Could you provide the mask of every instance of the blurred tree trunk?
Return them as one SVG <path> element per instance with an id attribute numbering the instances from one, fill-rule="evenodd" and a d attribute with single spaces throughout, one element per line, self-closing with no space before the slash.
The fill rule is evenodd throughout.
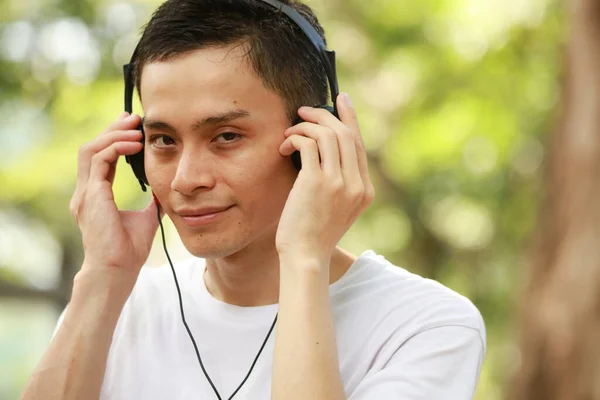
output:
<path id="1" fill-rule="evenodd" d="M 513 390 L 507 397 L 512 400 L 587 400 L 600 399 L 600 0 L 570 0 L 566 8 L 569 31 L 561 106 L 562 110 L 548 153 L 547 190 L 544 206 L 540 215 L 536 239 L 531 253 L 529 276 L 523 306 L 521 365 L 515 376 Z"/>

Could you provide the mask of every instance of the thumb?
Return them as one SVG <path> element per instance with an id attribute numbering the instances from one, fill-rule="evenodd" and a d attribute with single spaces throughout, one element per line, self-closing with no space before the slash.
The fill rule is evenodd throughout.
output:
<path id="1" fill-rule="evenodd" d="M 159 217 L 161 221 L 165 213 L 159 205 L 157 201 L 153 198 L 145 208 L 140 211 L 143 215 L 142 222 L 145 226 L 141 227 L 143 232 L 152 232 L 153 235 L 158 228 L 159 224 Z M 159 210 L 160 212 L 160 218 L 159 215 Z"/>
<path id="2" fill-rule="evenodd" d="M 152 192 L 153 201 L 155 206 L 157 206 L 160 210 L 160 219 L 162 220 L 163 217 L 165 213 L 159 201 L 154 192 Z M 154 211 L 157 215 L 157 211 L 155 208 Z"/>

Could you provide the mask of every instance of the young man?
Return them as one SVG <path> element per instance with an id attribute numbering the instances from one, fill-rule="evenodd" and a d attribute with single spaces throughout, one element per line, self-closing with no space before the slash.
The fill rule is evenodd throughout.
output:
<path id="1" fill-rule="evenodd" d="M 338 118 L 325 109 L 299 106 L 326 103 L 327 95 L 325 72 L 310 44 L 292 21 L 260 0 L 169 0 L 158 9 L 145 29 L 135 61 L 135 75 L 144 110 L 144 153 L 146 178 L 156 198 L 141 212 L 122 212 L 115 207 L 111 184 L 118 156 L 137 154 L 141 149 L 140 116 L 125 114 L 79 151 L 78 184 L 70 206 L 82 232 L 86 260 L 75 279 L 72 297 L 49 348 L 25 388 L 24 399 L 207 399 L 220 398 L 305 400 L 472 399 L 485 351 L 485 330 L 480 314 L 469 301 L 441 285 L 406 272 L 369 250 L 356 257 L 336 245 L 374 196 L 356 113 L 347 95 L 337 97 Z M 176 265 L 187 324 L 182 323 L 176 288 L 169 268 L 143 268 L 158 226 L 157 205 L 171 219 L 193 259 Z M 302 14 L 323 34 L 310 8 L 293 1 L 285 1 Z M 299 172 L 289 159 L 296 149 L 301 153 L 302 167 Z M 305 122 L 292 125 L 298 114 Z M 277 314 L 274 334 L 268 334 Z M 196 340 L 192 345 L 187 328 Z"/>

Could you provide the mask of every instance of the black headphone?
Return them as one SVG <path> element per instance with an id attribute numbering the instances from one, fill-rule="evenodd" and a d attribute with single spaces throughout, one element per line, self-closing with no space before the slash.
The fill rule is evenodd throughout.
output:
<path id="1" fill-rule="evenodd" d="M 339 93 L 335 61 L 335 52 L 327 49 L 323 40 L 311 24 L 293 8 L 276 0 L 258 0 L 273 7 L 287 16 L 300 28 L 316 49 L 326 73 L 330 89 L 333 106 L 325 105 L 319 105 L 315 107 L 326 109 L 337 117 L 336 100 Z M 129 63 L 123 66 L 124 80 L 125 84 L 124 93 L 124 110 L 130 114 L 132 113 L 132 102 L 135 83 L 133 77 L 133 65 L 138 52 L 139 42 L 134 51 L 131 59 Z M 145 172 L 144 165 L 144 148 L 134 155 L 126 156 L 126 160 L 131 166 L 134 173 L 140 184 L 143 191 L 146 191 L 146 185 L 149 185 Z M 301 170 L 301 161 L 299 151 L 295 151 L 291 156 L 292 162 L 297 170 Z M 137 129 L 143 133 L 141 142 L 144 144 L 144 138 L 143 123 Z M 302 122 L 300 117 L 293 123 L 296 124 Z"/>

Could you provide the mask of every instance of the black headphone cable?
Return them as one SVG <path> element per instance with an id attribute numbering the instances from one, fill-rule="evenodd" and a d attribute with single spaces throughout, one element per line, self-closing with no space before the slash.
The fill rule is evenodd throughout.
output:
<path id="1" fill-rule="evenodd" d="M 180 288 L 178 282 L 176 274 L 170 257 L 166 245 L 165 235 L 160 214 L 160 207 L 156 201 L 158 219 L 161 232 L 163 247 L 170 266 L 172 271 L 178 295 L 182 320 L 193 345 L 201 368 L 204 374 L 216 395 L 219 400 L 222 400 L 221 396 L 209 376 L 201 359 L 197 345 L 185 318 Z M 231 400 L 246 381 L 250 375 L 273 330 L 277 320 L 278 313 L 277 313 L 269 330 L 246 376 L 234 392 L 227 400 Z"/>

